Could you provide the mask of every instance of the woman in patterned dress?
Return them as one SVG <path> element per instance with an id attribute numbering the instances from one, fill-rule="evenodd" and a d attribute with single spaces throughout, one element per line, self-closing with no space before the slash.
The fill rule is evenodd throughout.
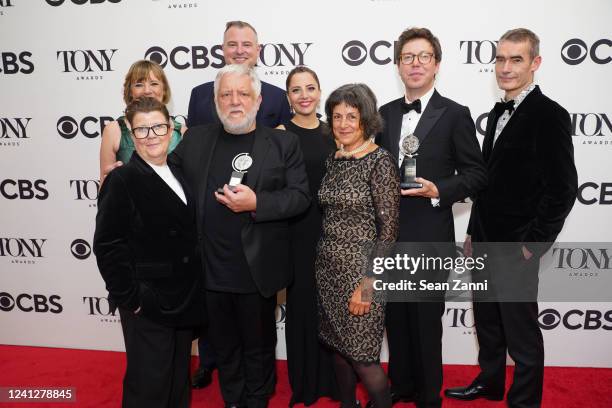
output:
<path id="1" fill-rule="evenodd" d="M 326 160 L 326 171 L 318 196 L 323 212 L 323 233 L 317 248 L 316 273 L 320 327 L 319 339 L 334 351 L 334 365 L 342 403 L 341 407 L 354 407 L 360 405 L 355 396 L 357 375 L 365 386 L 375 407 L 380 408 L 392 407 L 387 378 L 379 359 L 383 337 L 384 323 L 384 301 L 371 294 L 371 280 L 366 276 L 373 250 L 380 251 L 392 245 L 398 234 L 398 226 L 400 191 L 397 167 L 389 153 L 372 142 L 372 138 L 382 128 L 382 120 L 377 112 L 375 95 L 365 84 L 349 84 L 336 89 L 327 99 L 325 110 L 335 139 L 342 147 Z"/>

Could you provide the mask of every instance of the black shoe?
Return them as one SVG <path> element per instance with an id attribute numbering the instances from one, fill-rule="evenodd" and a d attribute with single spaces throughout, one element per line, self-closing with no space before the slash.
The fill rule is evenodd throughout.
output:
<path id="1" fill-rule="evenodd" d="M 416 399 L 415 395 L 400 395 L 393 392 L 391 392 L 391 398 L 392 406 L 400 402 L 412 402 L 416 401 Z M 365 408 L 375 408 L 373 401 L 368 401 Z"/>
<path id="2" fill-rule="evenodd" d="M 504 396 L 503 392 L 492 392 L 485 386 L 477 382 L 473 382 L 473 383 L 466 387 L 461 387 L 449 388 L 444 391 L 444 395 L 449 398 L 457 399 L 459 400 L 470 401 L 481 398 L 494 401 L 499 401 L 503 400 Z"/>
<path id="3" fill-rule="evenodd" d="M 205 388 L 212 383 L 212 369 L 199 367 L 192 376 L 192 387 L 198 389 Z"/>

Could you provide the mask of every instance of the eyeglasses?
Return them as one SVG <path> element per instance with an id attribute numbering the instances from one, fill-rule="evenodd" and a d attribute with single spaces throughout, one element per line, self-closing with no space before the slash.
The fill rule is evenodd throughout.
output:
<path id="1" fill-rule="evenodd" d="M 169 124 L 157 124 L 150 127 L 137 127 L 132 129 L 132 133 L 136 139 L 146 139 L 149 135 L 149 131 L 152 130 L 155 136 L 163 136 L 167 134 L 169 129 Z"/>
<path id="2" fill-rule="evenodd" d="M 401 54 L 400 56 L 400 60 L 403 65 L 409 65 L 413 63 L 416 57 L 421 64 L 427 64 L 431 61 L 434 54 L 430 53 L 422 52 L 421 53 L 417 55 L 411 54 Z"/>

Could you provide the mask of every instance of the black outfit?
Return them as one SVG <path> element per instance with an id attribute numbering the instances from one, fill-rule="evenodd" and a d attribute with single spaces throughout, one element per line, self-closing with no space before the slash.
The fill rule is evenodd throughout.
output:
<path id="1" fill-rule="evenodd" d="M 314 199 L 307 211 L 290 221 L 291 250 L 294 280 L 287 289 L 285 331 L 289 383 L 292 390 L 291 405 L 298 403 L 313 404 L 322 396 L 337 398 L 337 393 L 333 369 L 332 353 L 318 342 L 318 324 L 314 266 L 316 254 L 316 246 L 321 234 L 321 210 Z M 311 196 L 316 197 L 324 174 L 324 163 L 326 158 L 335 151 L 336 145 L 325 124 L 321 122 L 316 129 L 301 128 L 290 121 L 285 126 L 287 130 L 297 135 L 303 155 Z"/>
<path id="2" fill-rule="evenodd" d="M 236 214 L 226 207 L 215 200 L 207 200 L 204 212 L 209 219 L 204 225 L 204 250 L 207 256 L 205 268 L 206 278 L 206 288 L 210 290 L 237 293 L 256 293 L 257 289 L 251 276 L 241 241 L 241 232 L 244 226 L 250 222 L 250 214 L 246 213 Z M 251 154 L 255 131 L 237 137 L 222 130 L 219 134 L 209 169 L 206 196 L 210 197 L 214 196 L 214 192 L 228 183 L 233 170 L 232 165 L 233 158 L 242 153 Z"/>
<path id="3" fill-rule="evenodd" d="M 455 237 L 452 204 L 471 196 L 486 186 L 486 172 L 476 135 L 475 127 L 468 108 L 442 96 L 435 89 L 414 131 L 420 142 L 417 159 L 417 175 L 434 183 L 439 191 L 439 206 L 433 207 L 430 198 L 402 196 L 400 204 L 400 230 L 398 242 L 423 243 L 454 243 Z M 416 397 L 417 407 L 441 407 L 440 393 L 442 384 L 442 326 L 441 319 L 444 312 L 443 292 L 435 298 L 420 302 L 391 302 L 387 303 L 386 325 L 389 350 L 389 374 L 393 394 L 404 397 Z M 390 151 L 394 159 L 398 159 L 400 135 L 405 98 L 401 97 L 380 107 L 380 111 L 385 123 L 385 129 L 377 137 L 377 143 Z M 426 244 L 418 250 L 428 256 L 445 256 L 438 247 L 429 249 Z"/>
<path id="4" fill-rule="evenodd" d="M 179 172 L 171 167 L 172 172 L 183 186 L 188 202 L 187 206 L 138 154 L 134 153 L 128 163 L 112 171 L 103 183 L 98 199 L 98 209 L 94 239 L 94 250 L 100 272 L 105 281 L 113 308 L 119 307 L 127 355 L 127 367 L 124 382 L 123 407 L 187 407 L 189 402 L 188 374 L 193 327 L 203 324 L 204 302 L 199 270 L 200 261 L 197 253 L 194 208 L 191 196 Z M 140 307 L 138 314 L 133 313 Z"/>
<path id="5" fill-rule="evenodd" d="M 262 101 L 256 117 L 257 124 L 273 128 L 281 124 L 289 121 L 291 117 L 290 111 L 287 99 L 286 92 L 280 88 L 262 81 L 262 86 L 261 91 Z M 215 123 L 220 123 L 216 110 L 214 100 L 214 82 L 212 81 L 194 87 L 191 94 L 188 109 L 187 125 L 190 127 Z M 199 342 L 200 370 L 210 370 L 214 368 L 215 362 L 214 350 L 211 349 L 206 339 L 206 332 L 204 331 L 201 336 Z"/>
<path id="6" fill-rule="evenodd" d="M 473 206 L 468 232 L 472 237 L 476 249 L 477 242 L 517 242 L 516 257 L 510 264 L 513 270 L 525 279 L 521 285 L 537 289 L 539 258 L 556 239 L 574 203 L 577 190 L 577 173 L 575 168 L 568 112 L 558 104 L 542 94 L 538 86 L 534 88 L 517 107 L 494 144 L 493 140 L 498 117 L 493 110 L 489 113 L 483 151 L 487 167 L 489 182 L 488 188 L 478 194 Z M 536 301 L 474 303 L 474 314 L 479 346 L 479 363 L 482 370 L 475 382 L 484 385 L 489 393 L 503 396 L 505 380 L 506 349 L 515 362 L 514 380 L 507 397 L 509 407 L 537 407 L 541 406 L 544 360 L 543 340 L 538 323 L 538 306 Z M 535 254 L 528 262 L 524 259 L 521 250 L 522 243 Z M 491 277 L 501 270 L 489 269 Z"/>
<path id="7" fill-rule="evenodd" d="M 304 167 L 302 155 L 296 136 L 288 132 L 261 127 L 256 127 L 251 154 L 254 163 L 248 170 L 246 184 L 255 192 L 257 199 L 256 212 L 247 215 L 240 231 L 240 243 L 256 293 L 238 293 L 229 289 L 213 290 L 214 282 L 205 282 L 210 321 L 209 336 L 216 353 L 222 394 L 226 404 L 246 404 L 250 407 L 265 407 L 274 389 L 276 332 L 274 310 L 276 293 L 288 285 L 292 277 L 290 264 L 289 219 L 305 211 L 310 203 L 307 178 Z M 203 267 L 207 278 L 215 274 L 208 271 L 208 255 L 204 250 L 216 237 L 206 235 L 208 224 L 215 221 L 206 210 L 211 200 L 216 202 L 214 195 L 210 194 L 211 188 L 220 186 L 208 186 L 212 176 L 216 147 L 222 137 L 223 128 L 218 124 L 190 127 L 169 159 L 182 169 L 188 184 L 197 192 L 196 213 L 199 243 L 203 251 Z M 233 217 L 242 219 L 246 214 L 232 213 Z M 250 136 L 246 135 L 230 135 L 237 138 Z"/>

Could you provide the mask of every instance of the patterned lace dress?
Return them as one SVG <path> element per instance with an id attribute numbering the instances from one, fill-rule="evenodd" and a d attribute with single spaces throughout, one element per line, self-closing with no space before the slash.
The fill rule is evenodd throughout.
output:
<path id="1" fill-rule="evenodd" d="M 326 160 L 326 172 L 318 195 L 323 211 L 323 234 L 318 244 L 315 268 L 318 298 L 319 326 L 319 340 L 349 359 L 358 362 L 378 362 L 380 354 L 384 327 L 384 302 L 375 296 L 369 312 L 362 316 L 354 316 L 348 311 L 349 299 L 366 274 L 371 249 L 376 244 L 390 245 L 397 240 L 400 193 L 397 167 L 389 153 L 381 147 L 359 159 L 336 159 L 332 156 Z"/>

